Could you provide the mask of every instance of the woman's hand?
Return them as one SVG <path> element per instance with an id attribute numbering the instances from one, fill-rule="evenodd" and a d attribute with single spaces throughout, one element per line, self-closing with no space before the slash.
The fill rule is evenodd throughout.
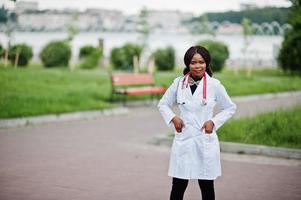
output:
<path id="1" fill-rule="evenodd" d="M 185 126 L 183 121 L 182 120 L 182 119 L 177 116 L 176 116 L 171 120 L 173 123 L 175 128 L 178 133 L 182 132 L 182 128 Z"/>
<path id="2" fill-rule="evenodd" d="M 214 124 L 212 120 L 208 120 L 210 121 L 206 121 L 202 127 L 201 130 L 202 132 L 204 128 L 205 129 L 205 133 L 210 134 L 213 132 Z"/>

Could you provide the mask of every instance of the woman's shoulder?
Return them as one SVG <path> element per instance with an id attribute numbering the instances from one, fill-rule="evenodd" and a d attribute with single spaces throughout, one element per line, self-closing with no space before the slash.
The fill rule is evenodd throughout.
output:
<path id="1" fill-rule="evenodd" d="M 217 78 L 210 77 L 210 80 L 211 84 L 217 87 L 221 85 L 222 84 L 220 80 L 216 79 Z"/>
<path id="2" fill-rule="evenodd" d="M 217 79 L 213 77 L 210 77 L 211 82 L 216 83 L 220 83 L 220 80 Z"/>
<path id="3" fill-rule="evenodd" d="M 180 80 L 181 82 L 181 78 L 182 80 L 184 76 L 182 75 L 177 77 L 173 80 L 173 83 L 178 83 Z"/>

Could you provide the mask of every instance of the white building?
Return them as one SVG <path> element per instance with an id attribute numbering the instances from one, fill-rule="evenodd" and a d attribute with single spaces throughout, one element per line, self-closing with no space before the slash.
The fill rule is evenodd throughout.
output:
<path id="1" fill-rule="evenodd" d="M 67 13 L 55 11 L 38 11 L 34 12 L 26 12 L 19 15 L 18 16 L 18 23 L 19 29 L 28 31 L 32 30 L 36 30 L 40 31 L 45 30 L 60 30 L 67 26 L 68 22 L 71 20 L 71 16 Z"/>
<path id="2" fill-rule="evenodd" d="M 97 9 L 88 9 L 82 13 L 77 10 L 64 9 L 66 10 L 37 10 L 37 3 L 31 2 L 24 2 L 20 1 L 16 9 L 23 10 L 18 13 L 18 28 L 22 31 L 66 31 L 70 23 L 81 31 L 127 31 L 134 32 L 139 29 L 139 23 L 140 19 L 139 15 L 125 16 L 122 12 L 117 10 Z M 184 26 L 182 22 L 193 17 L 193 13 L 185 13 L 178 11 L 165 10 L 161 11 L 149 10 L 146 19 L 148 24 L 152 32 L 182 33 L 187 33 L 189 32 L 186 26 Z"/>
<path id="3" fill-rule="evenodd" d="M 120 30 L 124 22 L 124 17 L 121 12 L 117 11 L 103 10 L 88 10 L 84 12 L 79 12 L 76 10 L 45 10 L 41 11 L 35 10 L 37 11 L 29 11 L 18 14 L 18 26 L 20 30 L 31 31 L 60 31 L 67 30 L 69 25 L 73 24 L 72 25 L 76 27 L 81 31 L 100 30 Z"/>
<path id="4" fill-rule="evenodd" d="M 31 10 L 38 10 L 38 3 L 33 1 L 29 2 L 30 1 L 17 1 L 15 5 L 15 11 L 16 13 L 20 13 Z"/>
<path id="5" fill-rule="evenodd" d="M 166 10 L 160 11 L 150 10 L 152 11 L 148 11 L 148 23 L 154 32 L 171 32 L 186 33 L 188 32 L 187 28 L 183 26 L 182 22 L 189 19 L 193 17 L 193 13 L 185 13 L 178 11 Z"/>
<path id="6" fill-rule="evenodd" d="M 125 22 L 125 17 L 121 11 L 116 10 L 98 9 L 88 9 L 87 8 L 86 13 L 91 15 L 98 16 L 99 20 L 99 23 L 101 23 L 102 29 L 105 30 L 113 31 L 120 30 L 123 26 Z"/>
<path id="7" fill-rule="evenodd" d="M 240 24 L 228 23 L 224 23 L 220 25 L 217 30 L 217 33 L 222 34 L 242 34 L 243 30 L 242 26 Z"/>

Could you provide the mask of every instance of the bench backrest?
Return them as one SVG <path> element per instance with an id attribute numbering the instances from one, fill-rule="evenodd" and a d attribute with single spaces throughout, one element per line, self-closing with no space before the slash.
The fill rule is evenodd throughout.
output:
<path id="1" fill-rule="evenodd" d="M 113 86 L 132 85 L 137 85 L 150 84 L 148 85 L 154 84 L 154 80 L 153 79 L 152 74 L 142 73 L 112 73 L 112 82 Z"/>

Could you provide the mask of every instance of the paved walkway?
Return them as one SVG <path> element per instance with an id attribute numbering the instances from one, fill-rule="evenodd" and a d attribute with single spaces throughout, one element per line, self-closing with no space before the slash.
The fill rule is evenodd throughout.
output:
<path id="1" fill-rule="evenodd" d="M 151 145 L 154 136 L 166 133 L 168 130 L 155 107 L 146 107 L 144 108 L 130 108 L 128 115 L 112 116 L 105 116 L 97 119 L 85 121 L 74 121 L 39 125 L 32 127 L 25 127 L 5 129 L 0 129 L 0 200 L 66 200 L 145 200 L 161 200 L 168 199 L 171 179 L 167 175 L 169 155 L 169 148 Z M 301 161 L 242 155 L 222 154 L 222 166 L 223 176 L 217 179 L 215 183 L 217 200 L 281 200 L 285 199 L 296 200 L 301 199 Z M 196 181 L 191 181 L 187 190 L 185 199 L 194 200 L 201 199 Z M 237 114 L 247 113 L 247 109 L 242 108 Z M 254 107 L 264 106 L 263 102 Z"/>

